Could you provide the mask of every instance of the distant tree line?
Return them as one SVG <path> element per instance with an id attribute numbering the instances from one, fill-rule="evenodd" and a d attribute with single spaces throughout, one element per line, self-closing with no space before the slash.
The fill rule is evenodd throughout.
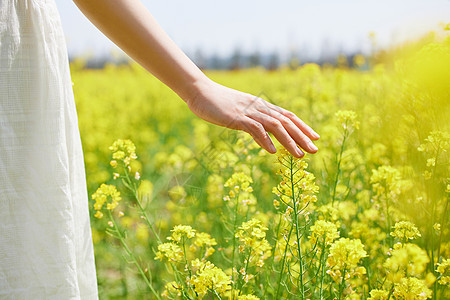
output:
<path id="1" fill-rule="evenodd" d="M 208 70 L 237 70 L 258 67 L 262 67 L 268 70 L 275 70 L 282 66 L 286 66 L 294 69 L 303 64 L 308 63 L 315 63 L 321 65 L 328 65 L 346 67 L 361 67 L 360 58 L 362 54 L 356 53 L 342 53 L 325 51 L 316 59 L 302 57 L 301 53 L 292 52 L 288 55 L 282 55 L 278 52 L 266 53 L 261 53 L 258 51 L 251 53 L 245 53 L 239 49 L 237 49 L 228 56 L 220 56 L 216 54 L 206 55 L 200 50 L 195 51 L 192 55 L 188 55 L 201 69 Z M 84 60 L 84 68 L 99 69 L 110 63 L 118 65 L 129 63 L 129 58 L 124 55 L 106 55 L 98 57 L 93 56 L 81 58 Z M 71 56 L 70 61 L 74 60 L 80 57 Z"/>

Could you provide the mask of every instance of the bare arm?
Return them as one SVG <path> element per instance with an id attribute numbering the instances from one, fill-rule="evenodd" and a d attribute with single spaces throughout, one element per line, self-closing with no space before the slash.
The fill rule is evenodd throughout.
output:
<path id="1" fill-rule="evenodd" d="M 276 152 L 270 137 L 266 132 L 271 132 L 290 153 L 297 157 L 304 156 L 297 144 L 307 152 L 314 153 L 318 150 L 310 141 L 320 138 L 317 134 L 294 114 L 257 97 L 225 87 L 210 80 L 198 68 L 168 36 L 145 7 L 139 0 L 73 0 L 89 20 L 126 53 L 179 95 L 196 115 L 212 123 L 234 129 L 244 130 L 250 134 L 259 145 L 271 153 Z"/>

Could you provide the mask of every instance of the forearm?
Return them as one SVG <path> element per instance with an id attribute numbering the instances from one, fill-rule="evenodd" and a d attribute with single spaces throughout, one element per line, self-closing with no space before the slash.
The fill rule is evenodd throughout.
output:
<path id="1" fill-rule="evenodd" d="M 208 78 L 198 68 L 169 37 L 158 24 L 151 14 L 139 0 L 73 0 L 88 19 L 127 54 L 173 90 L 185 101 L 197 93 L 197 86 Z"/>

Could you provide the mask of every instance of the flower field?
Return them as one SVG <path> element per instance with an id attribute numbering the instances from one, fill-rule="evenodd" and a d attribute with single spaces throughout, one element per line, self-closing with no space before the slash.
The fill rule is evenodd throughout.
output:
<path id="1" fill-rule="evenodd" d="M 101 70 L 86 70 L 80 61 L 72 62 L 72 76 L 86 165 L 100 299 L 444 299 L 450 299 L 450 232 L 449 227 L 450 164 L 450 38 L 434 34 L 421 41 L 369 59 L 357 57 L 356 68 L 349 69 L 343 61 L 337 68 L 307 64 L 295 69 L 285 68 L 271 72 L 260 69 L 233 71 L 212 71 L 207 74 L 217 82 L 258 96 L 294 112 L 321 135 L 318 153 L 301 159 L 294 158 L 278 145 L 277 155 L 271 155 L 260 149 L 247 134 L 211 125 L 197 118 L 175 94 L 136 65 L 108 66 Z"/>

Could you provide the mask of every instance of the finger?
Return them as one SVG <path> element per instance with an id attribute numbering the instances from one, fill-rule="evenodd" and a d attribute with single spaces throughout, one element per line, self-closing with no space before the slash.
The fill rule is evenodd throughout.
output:
<path id="1" fill-rule="evenodd" d="M 255 141 L 259 146 L 263 148 L 267 151 L 272 154 L 276 153 L 276 149 L 270 137 L 264 128 L 262 124 L 248 117 L 244 117 L 246 118 L 240 122 L 240 129 L 250 134 Z"/>
<path id="2" fill-rule="evenodd" d="M 274 110 L 280 113 L 291 120 L 297 127 L 301 129 L 303 133 L 313 140 L 317 140 L 321 137 L 315 131 L 297 116 L 293 113 L 283 108 L 273 104 L 263 99 L 260 99 L 264 102 L 261 104 L 265 106 L 270 109 L 266 109 L 262 108 L 263 112 Z"/>
<path id="3" fill-rule="evenodd" d="M 267 110 L 262 112 L 281 122 L 283 126 L 298 145 L 303 149 L 310 153 L 316 153 L 318 149 L 312 142 L 309 137 L 304 134 L 293 122 L 293 121 L 288 118 L 279 112 L 274 110 Z"/>
<path id="4" fill-rule="evenodd" d="M 246 115 L 250 118 L 262 124 L 267 131 L 271 132 L 280 143 L 294 156 L 300 158 L 304 156 L 303 151 L 299 148 L 294 140 L 288 133 L 279 120 L 275 119 L 268 115 L 257 111 L 255 111 L 250 115 Z"/>

